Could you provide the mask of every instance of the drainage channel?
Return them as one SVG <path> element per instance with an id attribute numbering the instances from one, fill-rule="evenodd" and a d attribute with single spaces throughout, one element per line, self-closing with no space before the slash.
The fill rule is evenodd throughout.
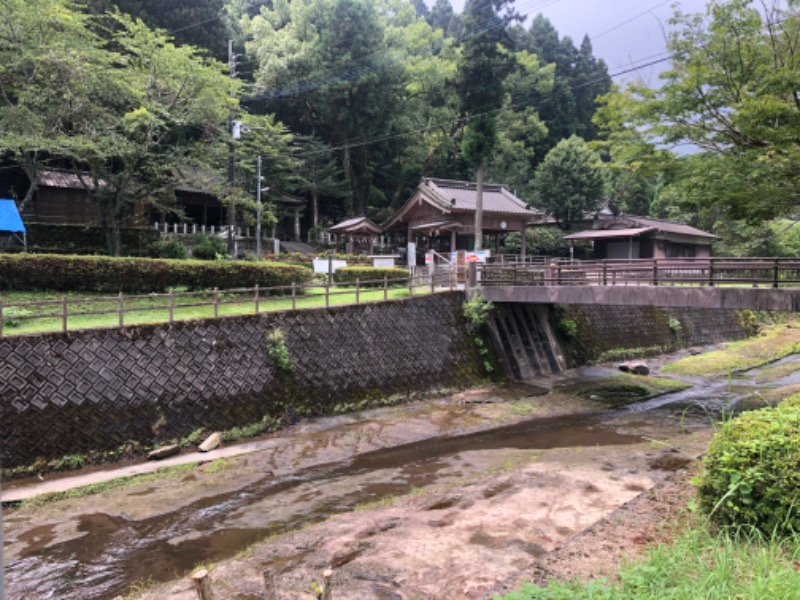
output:
<path id="1" fill-rule="evenodd" d="M 55 544 L 54 526 L 39 527 L 19 536 L 17 541 L 27 541 L 27 547 L 5 566 L 8 589 L 13 597 L 81 599 L 108 598 L 128 592 L 137 581 L 163 582 L 182 576 L 195 566 L 223 560 L 266 537 L 288 531 L 352 510 L 357 506 L 479 471 L 473 463 L 476 452 L 633 444 L 643 440 L 639 435 L 622 435 L 602 422 L 630 413 L 651 410 L 691 396 L 682 393 L 664 396 L 616 410 L 534 420 L 476 433 L 452 437 L 440 437 L 365 453 L 346 461 L 301 470 L 281 480 L 267 477 L 231 493 L 208 497 L 177 510 L 146 519 L 136 520 L 100 513 L 77 516 L 77 538 Z"/>

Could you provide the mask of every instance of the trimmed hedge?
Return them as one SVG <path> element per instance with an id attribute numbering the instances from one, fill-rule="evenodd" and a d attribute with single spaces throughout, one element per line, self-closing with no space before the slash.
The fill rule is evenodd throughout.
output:
<path id="1" fill-rule="evenodd" d="M 719 524 L 725 526 L 752 526 L 769 536 L 775 533 L 783 535 L 800 532 L 800 439 L 800 393 L 789 398 L 776 407 L 744 413 L 728 422 L 715 434 L 705 458 L 705 468 L 699 479 L 699 497 L 702 508 Z"/>
<path id="2" fill-rule="evenodd" d="M 0 255 L 0 290 L 35 291 L 33 290 L 143 293 L 163 292 L 176 287 L 186 287 L 192 290 L 217 288 L 229 289 L 259 286 L 266 287 L 308 284 L 313 274 L 306 267 L 263 262 L 174 260 L 48 255 Z"/>
<path id="3" fill-rule="evenodd" d="M 337 269 L 334 274 L 334 282 L 346 285 L 355 284 L 358 279 L 364 287 L 382 287 L 385 276 L 393 286 L 401 282 L 407 284 L 409 277 L 409 271 L 401 268 L 375 267 L 369 267 L 355 266 Z M 366 284 L 363 282 L 372 282 Z"/>

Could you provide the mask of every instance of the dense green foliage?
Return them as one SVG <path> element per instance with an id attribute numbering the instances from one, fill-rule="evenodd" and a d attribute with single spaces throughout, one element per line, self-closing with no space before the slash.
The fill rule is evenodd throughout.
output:
<path id="1" fill-rule="evenodd" d="M 706 15 L 675 14 L 669 48 L 672 54 L 672 67 L 662 75 L 663 82 L 656 90 L 637 83 L 607 96 L 596 121 L 610 133 L 608 148 L 616 167 L 649 176 L 664 175 L 666 186 L 660 191 L 657 210 L 663 215 L 681 215 L 704 227 L 724 225 L 731 219 L 747 219 L 754 225 L 775 217 L 794 215 L 800 205 L 800 189 L 797 174 L 800 163 L 800 97 L 796 84 L 800 75 L 800 19 L 791 0 L 779 0 L 765 9 L 751 0 L 733 0 L 725 2 L 709 2 Z"/>
<path id="2" fill-rule="evenodd" d="M 407 282 L 409 277 L 409 272 L 401 268 L 353 266 L 337 269 L 334 274 L 334 281 L 339 284 L 355 284 L 357 280 L 362 287 L 378 287 L 383 286 L 384 278 L 392 285 L 403 284 Z"/>
<path id="3" fill-rule="evenodd" d="M 547 155 L 536 171 L 533 186 L 537 204 L 560 223 L 567 224 L 584 219 L 586 213 L 597 210 L 602 202 L 603 180 L 597 165 L 599 159 L 586 145 L 582 139 L 575 135 L 558 143 Z"/>
<path id="4" fill-rule="evenodd" d="M 800 472 L 797 467 L 800 462 L 800 396 L 793 396 L 776 407 L 745 413 L 723 424 L 722 428 L 715 434 L 705 458 L 705 467 L 699 482 L 699 499 L 704 510 L 718 523 L 729 526 L 751 526 L 768 535 L 800 532 Z"/>
<path id="5" fill-rule="evenodd" d="M 29 251 L 39 253 L 88 254 L 104 254 L 107 250 L 106 231 L 102 227 L 65 224 L 43 223 L 26 224 Z M 153 229 L 121 229 L 120 234 L 120 240 L 122 251 L 125 255 L 134 256 L 144 256 L 150 253 L 153 246 L 160 238 L 159 232 Z M 12 248 L 14 252 L 22 250 L 22 243 L 16 243 Z"/>
<path id="6" fill-rule="evenodd" d="M 287 286 L 293 283 L 305 284 L 311 281 L 311 271 L 305 267 L 272 263 L 236 262 L 225 261 L 209 262 L 190 260 L 172 260 L 44 255 L 0 255 L 0 290 L 35 290 L 142 293 L 163 292 L 175 287 L 186 287 L 190 289 L 229 289 L 259 286 L 264 287 Z"/>

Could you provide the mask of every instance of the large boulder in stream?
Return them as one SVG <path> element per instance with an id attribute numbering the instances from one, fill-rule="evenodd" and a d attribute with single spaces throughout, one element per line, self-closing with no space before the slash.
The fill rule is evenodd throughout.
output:
<path id="1" fill-rule="evenodd" d="M 647 364 L 643 361 L 630 361 L 625 363 L 621 363 L 618 367 L 620 371 L 633 373 L 639 375 L 649 375 L 650 370 Z"/>

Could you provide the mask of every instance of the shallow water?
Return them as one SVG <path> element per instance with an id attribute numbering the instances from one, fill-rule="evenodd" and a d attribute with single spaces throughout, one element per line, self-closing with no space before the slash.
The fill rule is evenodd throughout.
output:
<path id="1" fill-rule="evenodd" d="M 453 437 L 442 436 L 359 454 L 349 459 L 301 469 L 286 476 L 266 476 L 235 491 L 205 498 L 150 518 L 134 519 L 95 512 L 76 516 L 66 524 L 74 529 L 70 540 L 57 542 L 54 526 L 38 526 L 15 537 L 15 546 L 24 545 L 5 566 L 10 597 L 82 599 L 109 598 L 126 593 L 136 581 L 167 581 L 184 575 L 197 565 L 223 560 L 272 534 L 288 531 L 390 496 L 405 494 L 412 490 L 482 472 L 510 458 L 520 458 L 520 451 L 556 448 L 633 444 L 642 441 L 641 435 L 619 433 L 610 420 L 640 414 L 643 427 L 667 413 L 703 421 L 722 410 L 731 400 L 729 383 L 724 381 L 704 382 L 694 388 L 615 409 L 554 418 L 536 418 L 519 424 Z M 146 497 L 156 491 L 155 486 L 129 495 Z M 600 377 L 600 371 L 594 370 L 585 374 L 588 381 Z M 629 421 L 625 431 L 635 431 L 638 418 Z M 324 458 L 327 445 L 320 441 L 318 451 Z"/>

